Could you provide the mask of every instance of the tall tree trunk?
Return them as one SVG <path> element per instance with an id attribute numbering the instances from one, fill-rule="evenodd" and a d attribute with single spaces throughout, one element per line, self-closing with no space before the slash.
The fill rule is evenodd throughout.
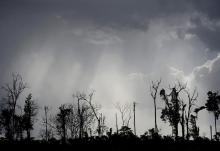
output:
<path id="1" fill-rule="evenodd" d="M 16 105 L 14 102 L 12 112 L 12 140 L 16 139 L 15 138 L 15 113 Z"/>
<path id="2" fill-rule="evenodd" d="M 79 99 L 77 100 L 78 102 L 77 101 L 78 105 L 78 117 L 80 121 L 79 122 L 79 137 L 81 140 L 82 136 L 82 127 L 81 129 L 82 125 L 82 120 L 80 112 Z"/>
<path id="3" fill-rule="evenodd" d="M 116 132 L 118 135 L 118 126 L 117 117 L 117 113 L 115 114 L 116 120 Z"/>
<path id="4" fill-rule="evenodd" d="M 157 123 L 157 119 L 155 118 L 157 118 L 156 105 L 156 100 L 154 98 L 154 106 L 155 120 L 155 131 L 158 132 Z"/>
<path id="5" fill-rule="evenodd" d="M 30 130 L 28 128 L 27 133 L 27 140 L 30 141 Z"/>
<path id="6" fill-rule="evenodd" d="M 100 138 L 101 134 L 101 121 L 99 121 L 103 119 L 99 118 L 98 121 L 98 135 Z"/>
<path id="7" fill-rule="evenodd" d="M 217 118 L 216 114 L 214 114 L 215 120 L 215 135 L 217 135 L 217 131 L 216 122 Z"/>
<path id="8" fill-rule="evenodd" d="M 46 126 L 46 141 L 48 141 L 48 130 L 47 123 L 48 125 L 47 116 L 48 108 L 47 107 L 43 108 L 45 109 L 45 118 L 46 122 L 45 120 L 46 124 L 45 122 Z"/>
<path id="9" fill-rule="evenodd" d="M 175 140 L 179 139 L 178 138 L 178 123 L 175 123 L 174 128 L 174 130 Z"/>
<path id="10" fill-rule="evenodd" d="M 63 132 L 63 137 L 62 140 L 64 144 L 66 141 L 66 122 L 64 118 L 63 120 L 62 130 Z"/>
<path id="11" fill-rule="evenodd" d="M 184 113 L 184 109 L 182 109 L 182 119 L 181 123 L 182 129 L 182 137 L 184 140 L 185 136 L 185 122 L 184 115 L 185 117 Z"/>
<path id="12" fill-rule="evenodd" d="M 136 113 L 135 106 L 136 108 L 136 103 L 134 101 L 133 105 L 133 109 L 134 117 L 134 133 L 136 136 L 136 116 L 135 111 Z"/>
<path id="13" fill-rule="evenodd" d="M 184 122 L 182 125 L 182 137 L 184 140 L 185 136 L 185 133 Z"/>
<path id="14" fill-rule="evenodd" d="M 189 140 L 189 122 L 187 118 L 186 123 L 186 139 Z"/>

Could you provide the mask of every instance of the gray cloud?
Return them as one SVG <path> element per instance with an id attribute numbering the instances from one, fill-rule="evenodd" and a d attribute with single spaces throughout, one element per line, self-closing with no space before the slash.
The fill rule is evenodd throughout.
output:
<path id="1" fill-rule="evenodd" d="M 219 50 L 219 26 L 218 1 L 209 1 L 201 0 L 197 1 L 183 0 L 178 1 L 174 0 L 165 1 L 161 0 L 95 0 L 91 1 L 87 0 L 13 0 L 1 0 L 0 5 L 0 84 L 10 81 L 10 73 L 15 72 L 20 72 L 31 87 L 28 91 L 32 91 L 41 106 L 48 104 L 55 108 L 62 103 L 72 102 L 72 93 L 78 91 L 88 91 L 92 89 L 96 89 L 95 101 L 102 105 L 104 112 L 106 113 L 109 126 L 114 127 L 113 123 L 114 117 L 112 113 L 116 112 L 114 108 L 114 103 L 118 101 L 123 102 L 137 101 L 139 104 L 137 107 L 137 114 L 146 116 L 138 116 L 138 133 L 141 134 L 148 128 L 153 127 L 152 110 L 152 102 L 148 92 L 150 81 L 158 79 L 162 76 L 163 82 L 162 87 L 166 88 L 178 78 L 185 80 L 192 75 L 197 78 L 191 78 L 194 85 L 201 86 L 201 93 L 204 95 L 209 88 L 218 89 L 218 84 L 219 67 L 216 60 L 211 71 L 203 64 L 208 60 L 212 60 L 216 57 Z M 164 132 L 169 133 L 170 131 L 164 123 L 160 122 L 160 127 Z M 206 132 L 207 125 L 204 124 L 202 131 Z M 201 118 L 205 122 L 209 118 Z M 205 75 L 200 80 L 200 74 Z M 161 105 L 159 98 L 157 102 Z"/>
<path id="2" fill-rule="evenodd" d="M 192 29 L 189 29 L 189 32 L 193 34 L 196 34 L 201 40 L 203 42 L 207 45 L 207 48 L 213 51 L 219 51 L 220 49 L 220 45 L 218 41 L 220 40 L 220 21 L 218 17 L 218 20 L 212 20 L 209 18 L 205 16 L 201 15 L 194 18 L 192 18 L 192 22 L 194 26 Z"/>

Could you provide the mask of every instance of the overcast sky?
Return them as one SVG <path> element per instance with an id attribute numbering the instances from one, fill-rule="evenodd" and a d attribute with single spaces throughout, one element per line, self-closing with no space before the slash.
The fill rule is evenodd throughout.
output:
<path id="1" fill-rule="evenodd" d="M 72 102 L 72 93 L 79 91 L 89 92 L 93 89 L 96 91 L 94 101 L 102 106 L 102 110 L 105 114 L 108 126 L 114 128 L 115 102 L 137 102 L 137 128 L 138 134 L 142 134 L 148 129 L 154 127 L 153 116 L 153 103 L 150 97 L 149 88 L 150 81 L 162 78 L 162 87 L 168 89 L 169 84 L 173 85 L 176 80 L 187 82 L 189 90 L 197 87 L 199 94 L 199 104 L 204 104 L 206 99 L 206 91 L 211 90 L 219 90 L 220 78 L 220 21 L 219 0 L 114 0 L 0 0 L 0 85 L 10 81 L 12 73 L 20 73 L 29 86 L 28 92 L 32 92 L 34 97 L 41 106 L 50 105 L 55 111 L 60 104 Z M 202 111 L 199 123 L 201 131 L 200 135 L 209 136 L 209 125 L 214 123 L 213 116 L 206 111 Z M 169 124 L 161 122 L 158 115 L 159 126 L 163 133 L 171 134 Z M 158 105 L 162 108 L 162 101 L 158 97 Z M 160 116 L 161 109 L 157 109 Z"/>

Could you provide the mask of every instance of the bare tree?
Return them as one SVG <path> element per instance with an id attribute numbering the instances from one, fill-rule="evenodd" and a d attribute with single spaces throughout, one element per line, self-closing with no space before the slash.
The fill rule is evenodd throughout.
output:
<path id="1" fill-rule="evenodd" d="M 180 100 L 181 106 L 180 104 L 181 110 L 181 117 L 180 122 L 182 129 L 182 138 L 185 139 L 185 111 L 186 105 L 183 100 Z"/>
<path id="2" fill-rule="evenodd" d="M 122 126 L 126 126 L 129 127 L 129 123 L 131 119 L 131 105 L 129 104 L 122 105 L 119 103 L 117 103 L 116 106 L 116 108 L 119 112 L 121 116 Z"/>
<path id="3" fill-rule="evenodd" d="M 82 110 L 83 110 L 81 106 L 80 108 L 80 100 L 81 102 L 84 98 L 84 95 L 86 94 L 77 93 L 75 94 L 73 94 L 73 98 L 76 98 L 77 100 L 77 112 L 79 124 L 79 138 L 82 138 L 83 134 L 83 121 Z"/>
<path id="4" fill-rule="evenodd" d="M 48 113 L 49 109 L 48 106 L 44 106 L 45 122 L 45 134 L 46 138 L 45 136 L 47 142 L 48 140 Z"/>
<path id="5" fill-rule="evenodd" d="M 92 100 L 94 95 L 94 91 L 92 91 L 88 96 L 87 98 L 85 95 L 84 99 L 89 105 L 91 107 L 91 111 L 92 110 L 94 115 L 96 119 L 98 124 L 97 128 L 98 136 L 104 135 L 103 134 L 106 129 L 105 122 L 105 116 L 103 116 L 103 114 L 98 112 L 99 107 L 97 107 L 97 106 L 93 104 Z"/>
<path id="6" fill-rule="evenodd" d="M 118 123 L 117 112 L 115 115 L 115 120 L 116 124 L 115 122 L 116 126 L 115 124 L 116 128 L 116 134 L 118 134 Z"/>
<path id="7" fill-rule="evenodd" d="M 155 119 L 154 117 L 155 127 L 155 131 L 158 132 L 157 121 L 157 110 L 156 112 L 157 106 L 156 102 L 158 90 L 161 83 L 161 79 L 158 81 L 151 81 L 150 90 L 151 97 L 153 98 L 154 106 L 154 113 Z"/>
<path id="8" fill-rule="evenodd" d="M 91 129 L 91 125 L 94 121 L 94 118 L 96 118 L 94 112 L 94 110 L 96 114 L 96 109 L 93 105 L 93 108 L 91 108 L 90 104 L 87 103 L 90 101 L 91 101 L 92 97 L 90 94 L 89 97 L 84 93 L 77 93 L 73 95 L 73 98 L 76 99 L 77 105 L 77 115 L 79 131 L 79 138 L 82 138 L 85 133 L 87 133 L 88 129 L 92 130 Z"/>
<path id="9" fill-rule="evenodd" d="M 71 108 L 70 117 L 68 125 L 69 130 L 70 128 L 71 138 L 77 138 L 77 137 L 79 133 L 79 122 L 78 113 L 75 105 L 72 104 L 70 108 Z"/>
<path id="10" fill-rule="evenodd" d="M 12 77 L 12 83 L 5 84 L 2 88 L 5 91 L 6 95 L 6 99 L 8 103 L 8 110 L 10 110 L 11 118 L 10 130 L 11 132 L 11 139 L 14 139 L 15 137 L 15 118 L 17 103 L 19 99 L 19 98 L 23 91 L 27 88 L 27 84 L 23 82 L 23 80 L 20 74 L 13 74 Z"/>
<path id="11" fill-rule="evenodd" d="M 133 103 L 133 117 L 134 131 L 135 136 L 136 134 L 136 104 L 138 103 L 134 102 Z"/>
<path id="12" fill-rule="evenodd" d="M 76 98 L 77 104 L 77 112 L 79 124 L 79 138 L 82 138 L 83 134 L 83 121 L 82 110 L 83 110 L 81 106 L 80 108 L 80 103 L 83 99 L 84 101 L 85 94 L 81 93 L 75 93 L 77 94 L 73 94 L 73 98 Z"/>
<path id="13" fill-rule="evenodd" d="M 43 128 L 40 131 L 40 137 L 45 140 L 46 140 L 46 136 L 47 137 L 47 141 L 48 141 L 53 138 L 54 138 L 57 131 L 58 131 L 56 125 L 57 123 L 56 118 L 56 114 L 55 116 L 51 114 L 49 114 L 50 109 L 48 107 L 47 118 L 47 122 L 46 122 L 46 118 L 44 116 L 42 119 Z M 46 131 L 46 124 L 47 123 L 47 134 Z"/>
<path id="14" fill-rule="evenodd" d="M 40 134 L 41 137 L 47 141 L 53 137 L 54 135 L 54 130 L 56 130 L 56 126 L 54 126 L 54 120 L 51 114 L 50 113 L 51 108 L 48 106 L 44 106 L 43 109 L 44 114 L 42 118 L 42 121 L 43 129 L 41 129 Z"/>
<path id="15" fill-rule="evenodd" d="M 189 90 L 186 90 L 185 88 L 186 95 L 187 93 L 188 103 L 188 108 L 187 112 L 185 116 L 186 122 L 186 133 L 187 131 L 186 136 L 187 140 L 188 140 L 190 136 L 189 129 L 189 124 L 192 113 L 193 106 L 197 105 L 195 104 L 197 100 L 198 96 L 198 93 L 196 88 L 194 89 L 192 94 L 190 94 Z"/>

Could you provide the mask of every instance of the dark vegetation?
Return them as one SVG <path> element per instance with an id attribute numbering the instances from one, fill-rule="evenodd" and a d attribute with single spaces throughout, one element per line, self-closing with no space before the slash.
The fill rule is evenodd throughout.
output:
<path id="1" fill-rule="evenodd" d="M 161 80 L 152 82 L 150 86 L 150 93 L 154 107 L 154 128 L 150 129 L 140 136 L 136 136 L 135 113 L 135 101 L 133 104 L 133 112 L 130 104 L 121 104 L 119 103 L 115 106 L 118 111 L 119 115 L 116 114 L 115 124 L 116 130 L 114 133 L 105 123 L 106 118 L 101 111 L 101 106 L 94 103 L 94 91 L 88 94 L 79 92 L 73 94 L 73 102 L 68 104 L 63 104 L 58 107 L 58 111 L 54 116 L 51 112 L 50 107 L 44 105 L 43 109 L 42 126 L 40 132 L 41 139 L 35 139 L 31 136 L 40 107 L 33 98 L 32 94 L 28 94 L 25 100 L 23 100 L 23 106 L 21 106 L 22 102 L 21 96 L 28 87 L 19 74 L 12 75 L 12 82 L 2 86 L 3 94 L 0 106 L 0 131 L 1 135 L 0 142 L 1 147 L 5 147 L 9 148 L 14 147 L 24 147 L 28 150 L 33 149 L 40 149 L 53 148 L 53 150 L 58 150 L 66 148 L 77 148 L 81 150 L 85 149 L 106 150 L 145 150 L 149 148 L 168 150 L 192 150 L 211 149 L 215 147 L 220 147 L 220 134 L 217 130 L 217 122 L 220 112 L 219 103 L 220 105 L 220 95 L 216 92 L 209 91 L 207 94 L 207 99 L 205 104 L 201 106 L 197 106 L 198 98 L 198 93 L 196 89 L 192 91 L 187 89 L 187 85 L 179 82 L 167 90 L 160 88 Z M 213 114 L 215 123 L 214 128 L 214 132 L 212 135 L 212 126 L 210 126 L 210 138 L 199 136 L 199 126 L 197 123 L 199 112 L 205 110 Z M 168 123 L 172 129 L 171 134 L 167 136 L 161 134 L 157 122 L 157 100 L 165 102 L 160 115 L 161 120 Z M 130 123 L 132 123 L 132 113 L 133 115 L 133 123 L 134 129 L 130 128 Z M 117 125 L 119 120 L 121 121 L 121 126 Z M 181 127 L 181 134 L 179 131 Z"/>

